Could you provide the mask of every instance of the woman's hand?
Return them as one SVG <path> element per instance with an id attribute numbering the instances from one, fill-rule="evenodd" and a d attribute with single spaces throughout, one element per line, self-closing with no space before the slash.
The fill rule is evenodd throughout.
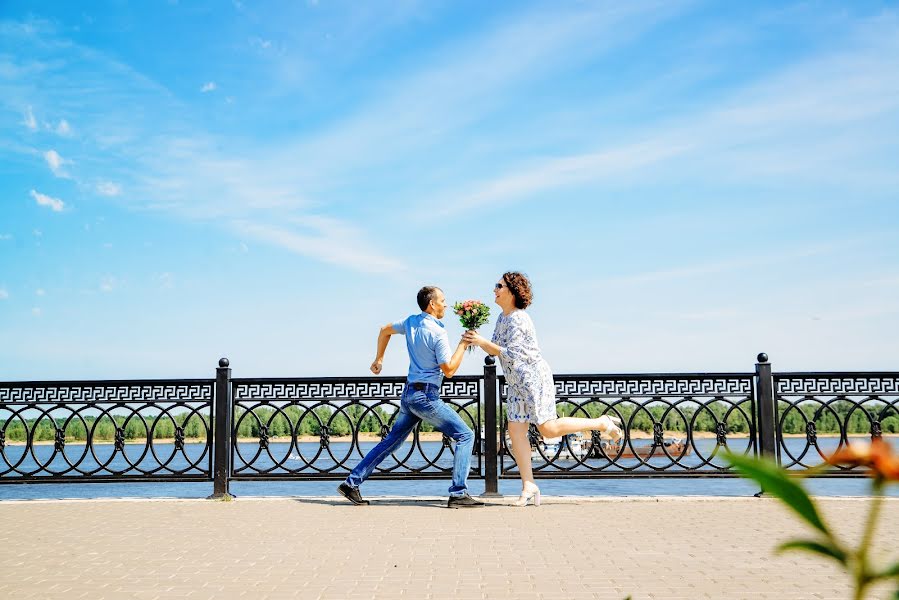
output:
<path id="1" fill-rule="evenodd" d="M 462 336 L 463 341 L 471 345 L 481 347 L 487 340 L 480 335 L 474 330 L 469 330 Z"/>

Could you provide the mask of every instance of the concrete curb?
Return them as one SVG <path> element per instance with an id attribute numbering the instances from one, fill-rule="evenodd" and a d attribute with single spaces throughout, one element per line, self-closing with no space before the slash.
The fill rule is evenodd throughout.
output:
<path id="1" fill-rule="evenodd" d="M 668 504 L 687 503 L 740 503 L 777 500 L 773 497 L 697 496 L 543 496 L 542 505 L 584 504 L 599 503 L 613 504 L 628 503 L 664 503 Z M 0 500 L 0 506 L 22 504 L 105 503 L 210 503 L 207 498 L 186 498 L 168 497 L 146 498 L 111 497 L 91 498 L 25 499 Z M 350 504 L 341 496 L 241 496 L 235 498 L 234 502 L 290 502 L 301 501 L 332 502 L 337 505 Z M 422 503 L 446 503 L 447 496 L 364 496 L 374 504 L 382 502 L 417 504 Z M 824 502 L 867 502 L 871 498 L 854 496 L 815 496 L 814 500 Z M 477 497 L 489 505 L 508 505 L 513 503 L 519 496 Z M 899 503 L 899 497 L 886 497 L 885 501 L 890 504 Z"/>

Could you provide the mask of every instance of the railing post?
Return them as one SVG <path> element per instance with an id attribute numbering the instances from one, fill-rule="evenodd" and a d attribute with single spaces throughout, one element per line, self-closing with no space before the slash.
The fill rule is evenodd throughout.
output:
<path id="1" fill-rule="evenodd" d="M 231 450 L 231 414 L 232 410 L 231 393 L 231 371 L 228 358 L 222 358 L 216 371 L 214 421 L 213 458 L 214 492 L 208 499 L 229 500 L 233 498 L 229 491 L 229 481 Z"/>
<path id="2" fill-rule="evenodd" d="M 760 353 L 757 358 L 756 371 L 758 426 L 758 438 L 760 455 L 774 461 L 779 464 L 779 454 L 777 446 L 778 437 L 777 432 L 776 403 L 774 397 L 774 393 L 772 373 L 772 368 L 766 353 Z"/>
<path id="3" fill-rule="evenodd" d="M 485 491 L 483 495 L 487 497 L 500 497 L 498 490 L 498 453 L 497 402 L 498 396 L 495 357 L 488 355 L 485 360 L 483 384 L 484 388 L 484 430 L 485 450 L 484 454 L 485 468 Z"/>

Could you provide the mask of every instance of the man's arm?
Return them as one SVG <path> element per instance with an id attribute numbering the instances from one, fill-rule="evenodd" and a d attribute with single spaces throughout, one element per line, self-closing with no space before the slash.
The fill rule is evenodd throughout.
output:
<path id="1" fill-rule="evenodd" d="M 449 362 L 443 363 L 439 365 L 444 374 L 444 376 L 451 379 L 461 365 L 468 345 L 464 340 L 461 339 L 456 349 Z"/>
<path id="2" fill-rule="evenodd" d="M 377 342 L 376 358 L 371 365 L 370 369 L 373 374 L 377 375 L 381 372 L 383 359 L 391 335 L 400 333 L 393 328 L 393 323 L 383 326 L 380 330 Z"/>

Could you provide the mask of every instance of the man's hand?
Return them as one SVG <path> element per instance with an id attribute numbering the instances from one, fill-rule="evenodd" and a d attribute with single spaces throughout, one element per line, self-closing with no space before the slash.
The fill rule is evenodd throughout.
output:
<path id="1" fill-rule="evenodd" d="M 462 342 L 466 343 L 468 345 L 472 345 L 476 346 L 481 347 L 487 340 L 480 335 L 474 330 L 466 331 L 462 338 Z"/>
<path id="2" fill-rule="evenodd" d="M 370 368 L 371 372 L 376 375 L 380 374 L 380 373 L 382 369 L 382 361 L 378 360 L 376 360 L 371 364 Z"/>

